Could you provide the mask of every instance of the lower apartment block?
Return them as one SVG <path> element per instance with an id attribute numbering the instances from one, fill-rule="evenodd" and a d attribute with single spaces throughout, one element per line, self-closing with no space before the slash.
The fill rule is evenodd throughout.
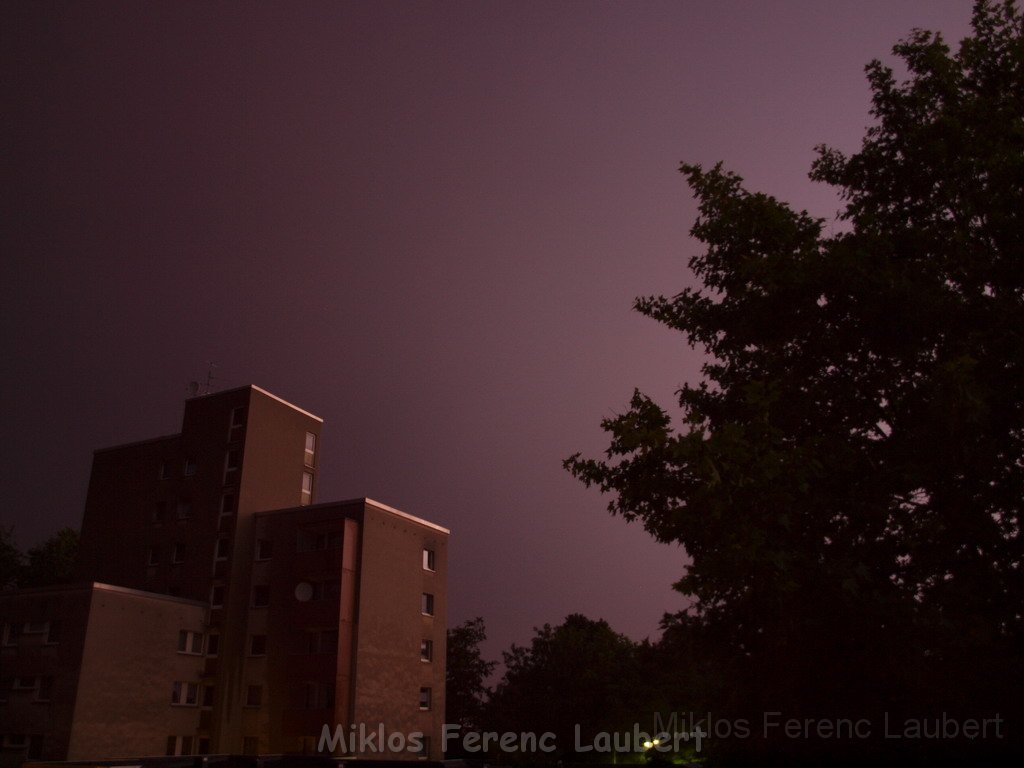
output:
<path id="1" fill-rule="evenodd" d="M 401 735 L 358 757 L 388 759 L 441 759 L 441 729 L 444 717 L 447 530 L 366 498 L 253 513 L 231 542 L 228 588 L 204 601 L 99 583 L 0 592 L 0 708 L 1 764 L 15 765 L 27 758 L 50 760 L 94 760 L 155 755 L 316 753 L 324 733 L 350 733 L 353 725 Z M 334 756 L 351 754 L 349 743 L 333 741 Z"/>

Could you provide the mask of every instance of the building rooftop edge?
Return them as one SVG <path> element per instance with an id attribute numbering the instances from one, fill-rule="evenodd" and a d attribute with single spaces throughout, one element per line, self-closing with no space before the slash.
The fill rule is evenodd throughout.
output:
<path id="1" fill-rule="evenodd" d="M 322 418 L 306 410 L 255 384 L 250 384 L 241 386 L 186 398 L 186 401 L 210 397 L 243 390 L 248 389 L 254 390 L 318 422 L 323 423 Z"/>
<path id="2" fill-rule="evenodd" d="M 138 446 L 165 441 L 181 437 L 181 432 L 151 438 L 112 445 L 100 448 L 94 449 L 93 454 L 98 453 Z"/>
<path id="3" fill-rule="evenodd" d="M 22 594 L 38 594 L 50 592 L 85 591 L 102 591 L 113 592 L 146 598 L 163 600 L 202 607 L 206 607 L 207 603 L 177 596 L 134 589 L 100 582 L 82 581 L 31 587 L 23 587 L 4 590 L 0 590 L 0 597 L 7 597 Z"/>
<path id="4" fill-rule="evenodd" d="M 359 504 L 372 506 L 377 509 L 449 535 L 450 529 L 416 516 L 410 514 L 384 504 L 368 497 L 355 497 L 357 498 L 324 502 L 320 502 L 315 504 L 270 510 L 264 510 L 254 513 L 255 517 L 294 512 L 319 509 L 335 506 L 355 505 Z"/>

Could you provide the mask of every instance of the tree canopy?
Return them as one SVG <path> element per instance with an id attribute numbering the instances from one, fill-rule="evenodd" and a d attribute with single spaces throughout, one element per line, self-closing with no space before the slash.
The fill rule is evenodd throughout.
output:
<path id="1" fill-rule="evenodd" d="M 475 729 L 480 726 L 482 710 L 489 694 L 487 679 L 493 672 L 496 662 L 484 660 L 480 646 L 486 639 L 486 630 L 483 618 L 477 617 L 447 630 L 446 673 L 446 722 L 459 725 L 467 729 Z"/>
<path id="2" fill-rule="evenodd" d="M 715 703 L 736 714 L 781 710 L 795 717 L 954 714 L 981 717 L 1001 712 L 1019 740 L 1024 608 L 1020 514 L 1024 485 L 1024 54 L 1021 15 L 1015 3 L 977 3 L 972 32 L 954 54 L 939 34 L 917 30 L 893 48 L 910 75 L 902 82 L 879 60 L 867 65 L 874 121 L 857 152 L 849 156 L 822 145 L 810 178 L 837 187 L 844 201 L 840 231 L 826 235 L 823 220 L 744 187 L 740 177 L 722 168 L 684 164 L 681 169 L 698 202 L 699 216 L 690 233 L 706 247 L 688 263 L 701 285 L 670 296 L 641 297 L 635 309 L 683 334 L 690 345 L 708 352 L 702 380 L 680 388 L 676 416 L 637 390 L 625 412 L 602 423 L 611 440 L 603 460 L 572 456 L 565 465 L 578 479 L 611 495 L 610 512 L 639 523 L 660 541 L 682 543 L 693 562 L 676 586 L 695 599 L 688 626 L 715 639 L 700 662 L 716 666 L 731 681 Z M 823 742 L 760 744 L 755 740 L 718 747 L 817 760 Z M 980 745 L 904 744 L 911 755 Z M 854 750 L 892 750 L 894 745 L 868 740 Z"/>

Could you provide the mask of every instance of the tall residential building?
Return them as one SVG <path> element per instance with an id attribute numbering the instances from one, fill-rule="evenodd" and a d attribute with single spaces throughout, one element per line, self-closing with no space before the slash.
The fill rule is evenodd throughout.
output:
<path id="1" fill-rule="evenodd" d="M 256 386 L 187 399 L 181 433 L 95 452 L 82 529 L 78 586 L 0 593 L 4 640 L 0 648 L 0 715 L 3 757 L 30 755 L 47 759 L 94 759 L 155 754 L 314 752 L 324 727 L 363 725 L 410 737 L 403 749 L 381 749 L 362 757 L 407 758 L 419 732 L 420 756 L 439 759 L 444 706 L 446 529 L 368 499 L 315 504 L 322 420 Z M 94 670 L 116 670 L 118 694 L 101 696 L 94 689 L 102 679 Z M 86 642 L 87 637 L 118 637 L 108 644 Z M 41 641 L 43 625 L 59 633 Z"/>

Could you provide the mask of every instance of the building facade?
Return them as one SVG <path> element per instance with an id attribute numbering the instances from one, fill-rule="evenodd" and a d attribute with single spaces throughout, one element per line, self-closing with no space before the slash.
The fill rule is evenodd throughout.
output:
<path id="1" fill-rule="evenodd" d="M 48 759 L 91 759 L 158 754 L 315 752 L 324 729 L 358 727 L 411 735 L 404 749 L 377 748 L 361 757 L 439 759 L 444 706 L 445 589 L 448 530 L 369 499 L 316 504 L 322 420 L 255 386 L 187 399 L 181 433 L 95 452 L 83 520 L 78 571 L 82 586 L 0 593 L 5 642 L 0 653 L 0 687 L 11 685 L 0 706 L 5 757 L 30 754 Z M 117 668 L 124 684 L 118 701 L 129 708 L 117 715 L 107 699 L 90 699 L 96 669 Z M 145 609 L 122 609 L 121 641 L 105 645 L 85 643 L 91 632 L 103 637 L 109 619 L 101 608 L 103 601 L 132 601 Z M 157 633 L 143 663 L 125 647 L 137 631 Z M 23 678 L 53 691 L 48 702 L 21 694 Z M 115 718 L 134 730 L 144 741 L 115 737 L 108 724 Z M 61 629 L 56 643 L 37 642 L 43 621 Z M 335 744 L 334 754 L 352 753 L 348 744 Z M 150 695 L 163 700 L 156 709 L 148 703 Z"/>

